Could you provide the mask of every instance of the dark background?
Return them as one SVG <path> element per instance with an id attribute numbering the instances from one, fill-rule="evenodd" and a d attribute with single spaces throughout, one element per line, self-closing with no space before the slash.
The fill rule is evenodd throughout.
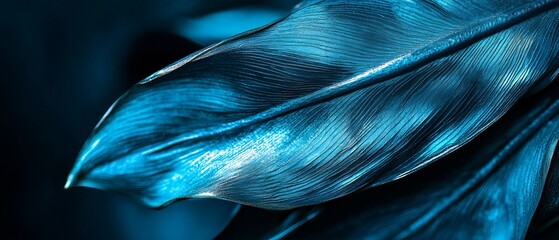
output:
<path id="1" fill-rule="evenodd" d="M 132 85 L 148 75 L 202 47 L 178 34 L 177 27 L 183 19 L 197 17 L 230 8 L 264 8 L 286 13 L 298 1 L 200 1 L 196 0 L 144 1 L 119 0 L 81 1 L 12 1 L 0 0 L 0 67 L 2 79 L 0 83 L 2 110 L 0 116 L 2 175 L 2 237 L 8 239 L 194 239 L 211 237 L 225 217 L 222 213 L 201 214 L 206 208 L 227 210 L 233 205 L 217 201 L 182 201 L 160 211 L 151 210 L 126 197 L 117 194 L 82 188 L 62 189 L 68 174 L 83 143 L 97 122 L 112 103 Z M 215 26 L 211 31 L 230 26 Z"/>

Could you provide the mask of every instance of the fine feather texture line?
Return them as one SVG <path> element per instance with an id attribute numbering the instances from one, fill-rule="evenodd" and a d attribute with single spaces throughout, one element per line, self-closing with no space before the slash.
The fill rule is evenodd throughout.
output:
<path id="1" fill-rule="evenodd" d="M 254 29 L 237 35 L 214 44 L 210 46 L 195 52 L 194 53 L 175 62 L 161 70 L 154 73 L 138 83 L 139 84 L 144 84 L 154 80 L 163 76 L 169 73 L 190 62 L 195 61 L 200 57 L 212 50 L 227 43 L 234 41 L 241 38 L 267 29 L 284 20 L 287 17 L 283 17 L 273 22 L 259 28 Z M 292 14 L 301 8 L 306 1 L 304 1 L 293 7 Z M 306 6 L 316 5 L 323 1 L 323 0 L 312 2 L 312 3 Z"/>
<path id="2" fill-rule="evenodd" d="M 473 177 L 468 179 L 460 188 L 456 188 L 458 192 L 451 192 L 450 197 L 444 197 L 443 195 L 439 195 L 435 198 L 427 194 L 428 199 L 431 200 L 441 198 L 443 202 L 441 203 L 433 204 L 431 208 L 419 208 L 418 213 L 421 217 L 409 223 L 400 223 L 404 230 L 402 231 L 398 230 L 395 235 L 391 235 L 389 236 L 381 234 L 377 235 L 375 229 L 368 233 L 372 235 L 357 235 L 358 237 L 351 235 L 351 238 L 363 238 L 386 239 L 406 239 L 414 237 L 417 238 L 426 232 L 432 231 L 433 229 L 421 231 L 428 226 L 433 226 L 427 224 L 434 221 L 439 220 L 444 222 L 444 217 L 439 217 L 440 214 L 444 214 L 445 209 L 453 206 L 456 207 L 456 202 L 467 194 L 472 194 L 475 188 L 478 188 L 483 182 L 487 182 L 490 177 L 494 175 L 508 164 L 509 167 L 514 164 L 509 161 L 516 154 L 523 149 L 528 149 L 528 152 L 533 151 L 547 152 L 547 154 L 538 154 L 542 156 L 553 152 L 556 147 L 559 135 L 557 122 L 559 121 L 559 99 L 556 93 L 552 90 L 546 92 L 552 94 L 554 97 L 540 102 L 539 107 L 531 105 L 523 109 L 530 109 L 529 113 L 521 112 L 514 112 L 515 116 L 522 116 L 520 122 L 524 122 L 521 127 L 508 128 L 506 124 L 503 126 L 502 124 L 509 121 L 500 122 L 501 126 L 496 129 L 506 130 L 514 129 L 520 133 L 504 134 L 513 140 L 503 142 L 505 146 L 499 147 L 501 150 L 491 154 L 492 157 L 485 163 L 483 163 L 481 169 L 477 170 Z M 331 213 L 337 209 L 344 214 L 348 216 L 352 216 L 351 212 L 349 213 L 343 213 L 345 208 L 336 208 L 349 203 L 355 202 L 355 205 L 351 211 L 359 211 L 360 208 L 363 212 L 370 211 L 369 207 L 373 209 L 386 209 L 388 206 L 382 205 L 374 207 L 377 203 L 374 198 L 370 198 L 370 196 L 365 193 L 359 193 L 363 196 L 358 195 L 350 196 L 345 199 L 341 199 L 336 203 L 322 205 L 317 207 L 320 210 Z M 325 227 L 328 229 L 338 229 L 322 234 L 318 234 L 318 236 L 334 236 L 337 238 L 348 238 L 347 232 L 342 229 L 359 234 L 356 226 L 344 222 L 348 219 L 344 218 L 339 219 L 339 225 L 323 225 L 326 224 L 336 224 L 335 222 L 327 221 L 319 222 L 323 216 L 319 215 L 316 218 L 318 222 L 310 223 L 315 231 Z M 286 238 L 309 237 L 304 230 L 302 236 L 300 231 L 292 227 L 287 229 L 288 226 L 282 226 L 278 229 L 269 229 L 273 232 L 281 232 L 283 236 L 291 234 L 291 231 L 299 231 L 293 236 L 290 235 Z M 386 213 L 382 211 L 377 211 L 372 213 L 373 215 L 364 214 L 363 216 L 370 216 L 366 219 L 362 218 L 365 222 L 357 222 L 366 228 L 377 225 L 372 222 L 377 221 L 378 215 L 382 215 Z M 486 232 L 483 234 L 494 234 L 490 236 L 504 236 L 498 234 L 507 234 L 510 229 L 491 228 L 492 232 Z M 549 148 L 532 149 L 541 144 L 534 144 L 535 138 L 541 138 L 546 139 L 546 144 Z M 450 229 L 452 237 L 460 237 L 468 239 L 472 236 L 482 236 L 480 231 L 474 231 L 469 237 L 465 237 L 458 232 L 454 232 Z M 513 233 L 516 239 L 521 237 L 525 234 L 526 226 L 518 226 L 518 228 L 512 228 L 518 230 Z M 524 178 L 513 178 L 512 180 L 515 186 L 521 186 L 526 183 Z M 549 159 L 545 158 L 544 163 L 537 163 L 543 165 L 542 173 L 547 172 L 547 168 L 549 167 Z M 235 229 L 229 229 L 225 235 L 227 240 L 232 236 L 239 236 L 230 234 L 235 233 Z M 469 207 L 476 208 L 466 212 L 466 214 L 474 213 L 474 216 L 478 206 L 474 203 Z M 529 164 L 530 160 L 536 160 L 531 158 L 521 157 L 521 158 L 525 164 Z M 532 213 L 520 213 L 523 214 L 528 214 L 522 216 L 523 218 L 528 217 L 528 221 L 531 216 Z M 524 174 L 534 176 L 534 172 L 526 171 Z M 397 203 L 388 202 L 389 206 L 399 206 Z M 525 188 L 533 188 L 532 184 L 526 184 Z M 493 188 L 487 189 L 486 187 L 485 192 L 489 191 L 498 190 Z M 536 175 L 535 179 L 537 179 L 545 176 L 537 174 Z M 398 186 L 402 187 L 406 185 L 405 180 Z M 451 162 L 457 159 L 449 158 L 446 162 Z M 410 203 L 422 203 L 416 199 L 415 201 L 410 201 Z M 472 232 L 472 229 L 466 228 L 462 230 Z M 383 228 L 374 228 L 382 233 Z M 514 219 L 517 217 L 514 215 L 507 217 Z M 372 225 L 367 225 L 366 221 L 371 221 Z M 542 181 L 536 184 L 541 188 Z M 481 161 L 483 159 L 468 159 L 471 160 Z M 442 170 L 446 169 L 439 166 L 438 170 Z M 369 199 L 373 202 L 363 201 L 366 199 Z M 485 137 L 490 136 L 491 140 L 493 135 L 485 135 Z M 395 218 L 396 221 L 400 221 L 403 219 Z M 396 211 L 399 212 L 410 211 L 402 209 L 402 211 Z M 465 156 L 460 154 L 459 154 L 453 156 Z M 244 219 L 243 221 L 250 221 L 250 219 Z M 490 214 L 481 212 L 482 215 Z M 386 188 L 383 190 L 388 190 L 393 188 Z M 354 226 L 354 228 L 348 229 L 350 226 Z M 459 175 L 454 178 L 460 179 Z M 513 239 L 511 235 L 510 238 L 504 238 L 507 239 Z M 483 146 L 480 151 L 484 151 Z M 440 187 L 445 185 L 435 185 Z M 483 198 L 478 200 L 483 202 Z M 437 233 L 431 232 L 429 234 L 435 234 Z M 522 172 L 523 168 L 518 169 Z M 454 176 L 452 173 L 448 176 Z M 374 193 L 375 190 L 369 190 Z M 289 215 L 291 218 L 294 214 Z M 333 217 L 330 213 L 329 217 Z M 443 232 L 446 230 L 438 230 Z M 341 234 L 341 236 L 335 235 L 337 234 Z M 475 145 L 480 147 L 480 144 Z M 424 176 L 427 173 L 423 172 Z M 554 87 L 558 86 L 556 83 Z M 540 143 L 542 141 L 535 141 Z M 540 197 L 535 196 L 536 199 Z M 528 170 L 534 170 L 532 169 L 525 169 Z M 478 226 L 479 229 L 483 228 Z M 531 201 L 533 205 L 535 203 Z M 343 224 L 349 224 L 346 226 Z M 531 147 L 526 146 L 531 145 Z M 433 173 L 432 171 L 428 173 Z M 382 191 L 380 193 L 382 196 Z M 506 205 L 506 203 L 501 204 Z"/>
<path id="3" fill-rule="evenodd" d="M 529 19 L 543 13 L 553 10 L 559 6 L 559 0 L 552 0 L 520 7 L 497 16 L 490 21 L 468 27 L 463 31 L 449 36 L 430 45 L 429 47 L 392 60 L 382 65 L 334 86 L 328 87 L 313 93 L 309 95 L 298 98 L 247 118 L 213 127 L 193 131 L 185 136 L 181 136 L 143 152 L 145 155 L 174 145 L 183 142 L 208 137 L 251 125 L 252 124 L 265 121 L 329 99 L 335 98 L 383 81 L 387 80 L 399 74 L 403 74 L 409 71 L 422 66 L 432 61 L 449 55 L 462 49 L 472 45 L 476 42 Z"/>

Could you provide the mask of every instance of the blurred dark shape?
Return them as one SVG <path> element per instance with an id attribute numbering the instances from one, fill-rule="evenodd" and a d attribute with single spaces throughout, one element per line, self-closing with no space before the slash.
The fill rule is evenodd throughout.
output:
<path id="1" fill-rule="evenodd" d="M 233 239 L 237 238 L 242 239 L 264 239 L 271 232 L 275 230 L 285 222 L 290 215 L 297 210 L 268 210 L 247 206 L 241 206 L 241 209 L 230 223 L 216 238 L 216 240 L 221 239 Z M 255 227 L 256 223 L 258 223 L 258 227 Z M 307 210 L 309 207 L 303 209 Z"/>
<path id="2" fill-rule="evenodd" d="M 228 219 L 232 218 L 239 205 L 218 200 L 201 200 L 197 199 L 189 201 L 183 201 L 179 202 L 159 211 L 148 209 L 139 204 L 130 204 L 128 198 L 117 199 L 112 206 L 115 213 L 115 218 L 119 224 L 118 226 L 124 239 L 144 240 L 159 239 L 201 239 L 211 239 L 215 237 L 217 233 L 224 229 L 228 223 Z"/>
<path id="3" fill-rule="evenodd" d="M 206 15 L 209 13 L 213 13 L 222 11 L 226 9 L 242 8 L 257 8 L 262 7 L 281 10 L 287 12 L 303 0 L 238 0 L 234 1 L 222 0 L 209 1 L 195 0 L 190 2 L 195 6 L 184 12 L 185 16 L 192 17 L 198 17 Z"/>

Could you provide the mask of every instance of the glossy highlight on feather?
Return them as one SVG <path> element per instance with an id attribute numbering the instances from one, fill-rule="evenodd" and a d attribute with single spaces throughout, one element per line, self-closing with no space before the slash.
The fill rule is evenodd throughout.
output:
<path id="1" fill-rule="evenodd" d="M 451 155 L 407 178 L 376 188 L 313 207 L 298 209 L 287 215 L 284 223 L 268 230 L 266 236 L 253 236 L 250 230 L 238 226 L 251 226 L 259 220 L 242 214 L 220 235 L 219 239 L 244 238 L 249 235 L 251 239 L 281 236 L 281 239 L 402 239 L 415 238 L 426 239 L 524 239 L 529 224 L 538 221 L 546 215 L 537 213 L 549 213 L 557 199 L 549 188 L 553 189 L 555 185 L 548 184 L 556 179 L 553 163 L 557 158 L 559 134 L 559 83 L 541 93 L 529 98 L 516 107 L 501 120 L 470 143 Z M 298 219 L 304 219 L 311 215 L 313 219 L 302 225 L 292 224 Z"/>
<path id="2" fill-rule="evenodd" d="M 385 1 L 351 1 L 334 0 L 306 2 L 294 9 L 290 15 L 272 24 L 229 39 L 193 54 L 146 79 L 133 87 L 114 104 L 95 129 L 83 148 L 66 186 L 79 185 L 119 191 L 136 197 L 151 206 L 161 206 L 181 197 L 217 198 L 265 208 L 284 209 L 315 204 L 340 197 L 361 189 L 386 183 L 403 177 L 458 149 L 500 118 L 518 99 L 550 84 L 551 74 L 557 71 L 559 44 L 559 1 Z"/>

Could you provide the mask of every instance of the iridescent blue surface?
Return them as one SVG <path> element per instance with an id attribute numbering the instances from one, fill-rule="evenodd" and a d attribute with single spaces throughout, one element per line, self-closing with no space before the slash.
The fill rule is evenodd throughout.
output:
<path id="1" fill-rule="evenodd" d="M 204 49 L 158 72 L 133 87 L 110 108 L 85 144 L 69 177 L 67 186 L 79 185 L 121 191 L 138 198 L 149 206 L 160 206 L 180 198 L 218 198 L 265 208 L 284 209 L 320 203 L 346 195 L 360 189 L 393 181 L 420 169 L 465 144 L 497 120 L 522 97 L 546 86 L 553 78 L 546 77 L 557 70 L 559 45 L 559 1 L 452 1 L 332 1 L 308 1 L 280 21 Z"/>
<path id="2" fill-rule="evenodd" d="M 559 221 L 559 152 L 559 148 L 555 148 L 555 152 L 545 185 L 545 190 L 542 195 L 540 202 L 531 222 L 530 230 L 535 234 L 539 234 L 540 236 L 545 233 L 544 231 L 549 230 L 555 227 L 554 224 L 556 225 Z"/>
<path id="3" fill-rule="evenodd" d="M 542 227 L 550 223 L 557 210 L 557 167 L 551 163 L 558 159 L 559 121 L 559 83 L 541 93 L 533 96 L 513 108 L 507 115 L 466 146 L 415 174 L 395 182 L 313 207 L 298 209 L 289 214 L 281 224 L 277 224 L 258 238 L 319 239 L 524 239 L 529 223 Z M 220 235 L 220 239 L 256 238 L 249 226 L 260 221 L 256 217 L 244 214 L 251 209 L 244 209 L 225 232 Z M 296 223 L 311 217 L 302 225 Z"/>

